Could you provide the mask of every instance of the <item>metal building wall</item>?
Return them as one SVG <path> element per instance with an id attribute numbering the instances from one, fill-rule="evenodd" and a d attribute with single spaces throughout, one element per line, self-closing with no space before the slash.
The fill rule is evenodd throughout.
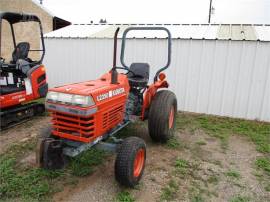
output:
<path id="1" fill-rule="evenodd" d="M 178 110 L 225 116 L 266 121 L 270 122 L 270 42 L 250 41 L 210 40 L 187 40 L 173 39 L 172 62 L 171 66 L 166 72 L 170 87 L 176 94 L 178 99 Z M 68 83 L 78 82 L 97 78 L 103 73 L 111 69 L 113 44 L 112 39 L 76 38 L 47 38 L 45 42 L 47 51 L 44 62 L 47 68 L 50 87 L 56 86 Z M 158 67 L 165 63 L 164 57 L 166 56 L 166 41 L 163 39 L 130 39 L 127 46 L 126 57 L 127 61 L 132 61 L 135 59 L 140 62 L 145 61 L 150 61 L 152 78 Z"/>

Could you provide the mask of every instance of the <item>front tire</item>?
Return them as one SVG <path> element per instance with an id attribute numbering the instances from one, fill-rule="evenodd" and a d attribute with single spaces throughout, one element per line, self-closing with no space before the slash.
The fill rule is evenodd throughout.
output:
<path id="1" fill-rule="evenodd" d="M 51 126 L 47 126 L 43 128 L 42 128 L 38 136 L 38 138 L 36 148 L 36 163 L 38 167 L 43 167 L 43 155 L 44 147 L 44 143 L 46 139 L 51 137 L 52 136 L 51 133 L 52 129 Z"/>
<path id="2" fill-rule="evenodd" d="M 118 152 L 115 163 L 115 176 L 117 181 L 124 186 L 133 187 L 137 185 L 143 174 L 144 169 L 145 165 L 146 153 L 146 147 L 145 142 L 141 138 L 135 137 L 129 137 L 124 140 L 119 149 Z"/>
<path id="3" fill-rule="evenodd" d="M 161 90 L 163 91 L 158 91 L 153 100 L 150 106 L 148 122 L 148 126 L 149 134 L 152 140 L 158 142 L 165 142 L 173 136 L 175 131 L 175 123 L 177 111 L 177 100 L 175 95 L 173 92 L 166 90 Z"/>

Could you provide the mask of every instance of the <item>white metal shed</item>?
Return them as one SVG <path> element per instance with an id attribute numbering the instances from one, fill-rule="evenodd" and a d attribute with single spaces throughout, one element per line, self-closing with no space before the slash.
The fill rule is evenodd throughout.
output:
<path id="1" fill-rule="evenodd" d="M 76 82 L 95 79 L 110 69 L 112 65 L 113 35 L 115 29 L 119 26 L 122 31 L 129 26 L 165 26 L 172 32 L 172 62 L 170 67 L 166 72 L 170 87 L 177 94 L 179 110 L 224 116 L 265 121 L 270 121 L 270 25 L 249 25 L 189 24 L 167 24 L 163 25 L 143 24 L 75 24 L 47 34 L 45 40 L 47 50 L 44 62 L 47 69 L 50 87 Z M 157 68 L 164 64 L 166 53 L 166 39 L 162 33 L 144 32 L 142 33 L 134 33 L 129 39 L 126 53 L 128 62 L 135 61 L 140 62 L 150 61 L 152 79 Z"/>

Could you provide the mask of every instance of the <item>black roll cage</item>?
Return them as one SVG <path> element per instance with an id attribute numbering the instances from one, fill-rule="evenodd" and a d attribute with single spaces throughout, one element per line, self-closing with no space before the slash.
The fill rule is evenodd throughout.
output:
<path id="1" fill-rule="evenodd" d="M 37 51 L 42 52 L 41 59 L 30 64 L 41 64 L 43 60 L 45 53 L 45 46 L 43 34 L 43 30 L 42 25 L 40 20 L 36 15 L 20 13 L 8 12 L 0 12 L 0 58 L 2 54 L 1 52 L 2 44 L 2 21 L 3 19 L 7 21 L 10 25 L 12 36 L 13 41 L 14 49 L 16 48 L 16 39 L 14 31 L 13 24 L 19 23 L 22 22 L 37 22 L 39 23 L 40 35 L 42 47 L 42 49 L 31 49 L 28 51 Z"/>
<path id="2" fill-rule="evenodd" d="M 122 40 L 121 54 L 120 57 L 121 63 L 125 69 L 129 70 L 129 68 L 126 64 L 124 58 L 125 53 L 126 37 L 128 32 L 134 30 L 139 30 L 143 31 L 148 30 L 155 30 L 164 31 L 167 33 L 168 37 L 168 58 L 167 62 L 164 67 L 160 68 L 156 73 L 154 78 L 154 82 L 158 80 L 157 79 L 159 74 L 160 73 L 169 67 L 171 62 L 171 49 L 172 39 L 170 31 L 167 28 L 163 27 L 130 27 L 126 29 L 125 29 L 123 33 Z M 118 29 L 117 33 L 119 31 Z M 116 35 L 117 37 L 117 34 Z"/>

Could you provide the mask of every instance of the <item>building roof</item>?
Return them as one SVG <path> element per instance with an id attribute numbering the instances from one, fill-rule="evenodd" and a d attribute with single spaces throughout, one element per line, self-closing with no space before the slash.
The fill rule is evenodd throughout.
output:
<path id="1" fill-rule="evenodd" d="M 201 39 L 234 40 L 249 40 L 270 41 L 270 24 L 262 25 L 264 24 L 73 24 L 62 29 L 52 32 L 46 34 L 45 37 L 50 38 L 113 38 L 114 32 L 118 26 L 120 29 L 119 36 L 121 36 L 124 29 L 130 26 L 149 26 L 147 27 L 156 26 L 160 26 L 168 28 L 171 32 L 172 38 L 181 39 Z M 167 33 L 160 31 L 145 31 L 143 32 L 135 32 L 127 38 L 165 38 Z"/>

